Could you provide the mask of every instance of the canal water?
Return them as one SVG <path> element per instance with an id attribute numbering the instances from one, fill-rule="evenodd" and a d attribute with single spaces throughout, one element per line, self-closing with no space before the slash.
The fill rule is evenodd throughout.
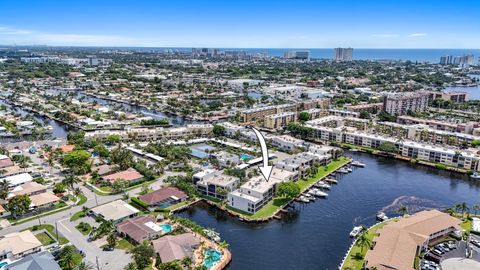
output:
<path id="1" fill-rule="evenodd" d="M 469 87 L 467 86 L 456 86 L 446 87 L 445 90 L 447 92 L 457 92 L 455 91 L 465 92 L 469 93 L 469 98 L 473 100 L 479 100 L 480 98 L 480 82 L 478 82 L 478 85 Z M 473 78 L 480 80 L 480 75 L 475 75 L 471 74 L 470 77 Z"/>
<path id="2" fill-rule="evenodd" d="M 369 226 L 374 224 L 377 212 L 383 211 L 389 216 L 396 216 L 400 204 L 406 205 L 411 212 L 432 208 L 446 208 L 458 203 L 466 202 L 470 205 L 480 203 L 480 181 L 476 182 L 463 175 L 447 172 L 402 161 L 359 153 L 347 152 L 349 156 L 366 164 L 366 168 L 357 168 L 352 173 L 339 177 L 339 184 L 332 187 L 328 199 L 317 199 L 314 203 L 294 205 L 296 209 L 282 219 L 262 224 L 250 224 L 241 222 L 204 203 L 178 214 L 193 220 L 205 227 L 214 228 L 229 243 L 233 255 L 233 259 L 229 269 L 286 269 L 337 269 L 345 253 L 352 242 L 349 233 L 354 226 L 361 225 Z"/>

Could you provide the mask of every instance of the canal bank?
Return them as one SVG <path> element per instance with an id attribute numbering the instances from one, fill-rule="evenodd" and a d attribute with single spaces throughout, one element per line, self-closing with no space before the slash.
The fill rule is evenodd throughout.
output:
<path id="1" fill-rule="evenodd" d="M 279 220 L 274 220 L 267 223 L 244 223 L 214 207 L 201 203 L 178 214 L 191 219 L 203 226 L 214 228 L 229 243 L 234 258 L 229 269 L 337 269 L 352 241 L 348 234 L 354 226 L 363 225 L 368 227 L 376 223 L 375 217 L 377 212 L 382 211 L 389 216 L 396 216 L 400 204 L 405 205 L 413 212 L 430 208 L 445 208 L 464 201 L 471 205 L 478 202 L 480 191 L 480 182 L 474 182 L 464 175 L 459 174 L 386 158 L 360 153 L 346 153 L 354 159 L 366 164 L 366 168 L 360 168 L 338 178 L 339 184 L 334 186 L 329 193 L 328 199 L 317 199 L 315 203 L 305 204 L 295 203 L 293 208 Z"/>

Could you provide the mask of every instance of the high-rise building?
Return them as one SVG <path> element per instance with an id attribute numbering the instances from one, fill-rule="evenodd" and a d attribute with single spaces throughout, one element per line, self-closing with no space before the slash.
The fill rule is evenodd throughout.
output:
<path id="1" fill-rule="evenodd" d="M 463 67 L 467 67 L 474 64 L 474 55 L 472 54 L 467 54 L 469 55 L 457 56 L 448 55 L 446 56 L 442 56 L 440 59 L 440 64 L 443 65 L 457 65 Z"/>
<path id="2" fill-rule="evenodd" d="M 353 59 L 353 48 L 336 48 L 334 49 L 335 53 L 335 61 L 352 61 Z"/>
<path id="3" fill-rule="evenodd" d="M 383 110 L 388 113 L 395 116 L 400 115 L 404 115 L 410 112 L 422 112 L 427 109 L 430 95 L 430 93 L 423 91 L 416 92 L 412 92 L 396 93 L 390 94 L 384 97 Z"/>
<path id="4" fill-rule="evenodd" d="M 309 60 L 310 58 L 310 52 L 308 51 L 289 51 L 284 53 L 284 58 L 288 59 L 292 59 Z"/>

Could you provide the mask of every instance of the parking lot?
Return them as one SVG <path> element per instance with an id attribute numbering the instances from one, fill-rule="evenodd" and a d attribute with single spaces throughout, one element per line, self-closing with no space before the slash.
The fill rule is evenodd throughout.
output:
<path id="1" fill-rule="evenodd" d="M 425 270 L 463 270 L 480 269 L 480 237 L 476 236 L 470 239 L 472 240 L 468 246 L 466 241 L 450 241 L 435 245 L 425 254 L 424 258 L 421 262 L 420 269 Z M 479 241 L 477 245 L 477 241 Z"/>

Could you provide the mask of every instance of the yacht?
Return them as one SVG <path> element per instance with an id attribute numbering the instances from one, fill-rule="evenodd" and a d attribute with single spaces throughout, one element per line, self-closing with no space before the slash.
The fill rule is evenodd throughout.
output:
<path id="1" fill-rule="evenodd" d="M 380 212 L 376 215 L 376 219 L 380 221 L 384 221 L 388 219 L 388 215 L 387 217 L 384 212 Z"/>
<path id="2" fill-rule="evenodd" d="M 352 161 L 351 164 L 352 166 L 361 167 L 365 167 L 365 164 L 358 161 Z"/>
<path id="3" fill-rule="evenodd" d="M 325 179 L 325 181 L 330 183 L 337 184 L 338 182 L 336 179 L 329 177 Z"/>
<path id="4" fill-rule="evenodd" d="M 313 195 L 320 197 L 327 197 L 328 195 L 327 193 L 323 192 L 316 188 L 312 189 L 314 193 Z"/>
<path id="5" fill-rule="evenodd" d="M 339 168 L 337 171 L 337 172 L 345 174 L 349 172 L 347 169 L 343 168 Z"/>
<path id="6" fill-rule="evenodd" d="M 349 167 L 345 167 L 345 169 L 348 171 L 346 172 L 351 172 L 354 170 L 352 168 L 348 166 Z"/>
<path id="7" fill-rule="evenodd" d="M 350 233 L 350 237 L 354 238 L 358 236 L 363 230 L 363 226 L 357 226 L 355 227 L 354 227 L 352 231 Z"/>
<path id="8" fill-rule="evenodd" d="M 316 198 L 312 195 L 308 193 L 304 195 L 309 201 L 314 201 Z"/>
<path id="9" fill-rule="evenodd" d="M 480 179 L 480 174 L 478 172 L 474 172 L 471 176 L 470 174 L 470 178 L 476 179 Z"/>
<path id="10" fill-rule="evenodd" d="M 297 199 L 301 202 L 308 203 L 310 200 L 306 198 L 306 197 L 302 195 L 303 196 L 301 196 Z"/>
<path id="11" fill-rule="evenodd" d="M 321 181 L 317 183 L 316 182 L 315 186 L 321 188 L 326 189 L 330 189 L 331 187 L 330 185 L 322 181 Z"/>

